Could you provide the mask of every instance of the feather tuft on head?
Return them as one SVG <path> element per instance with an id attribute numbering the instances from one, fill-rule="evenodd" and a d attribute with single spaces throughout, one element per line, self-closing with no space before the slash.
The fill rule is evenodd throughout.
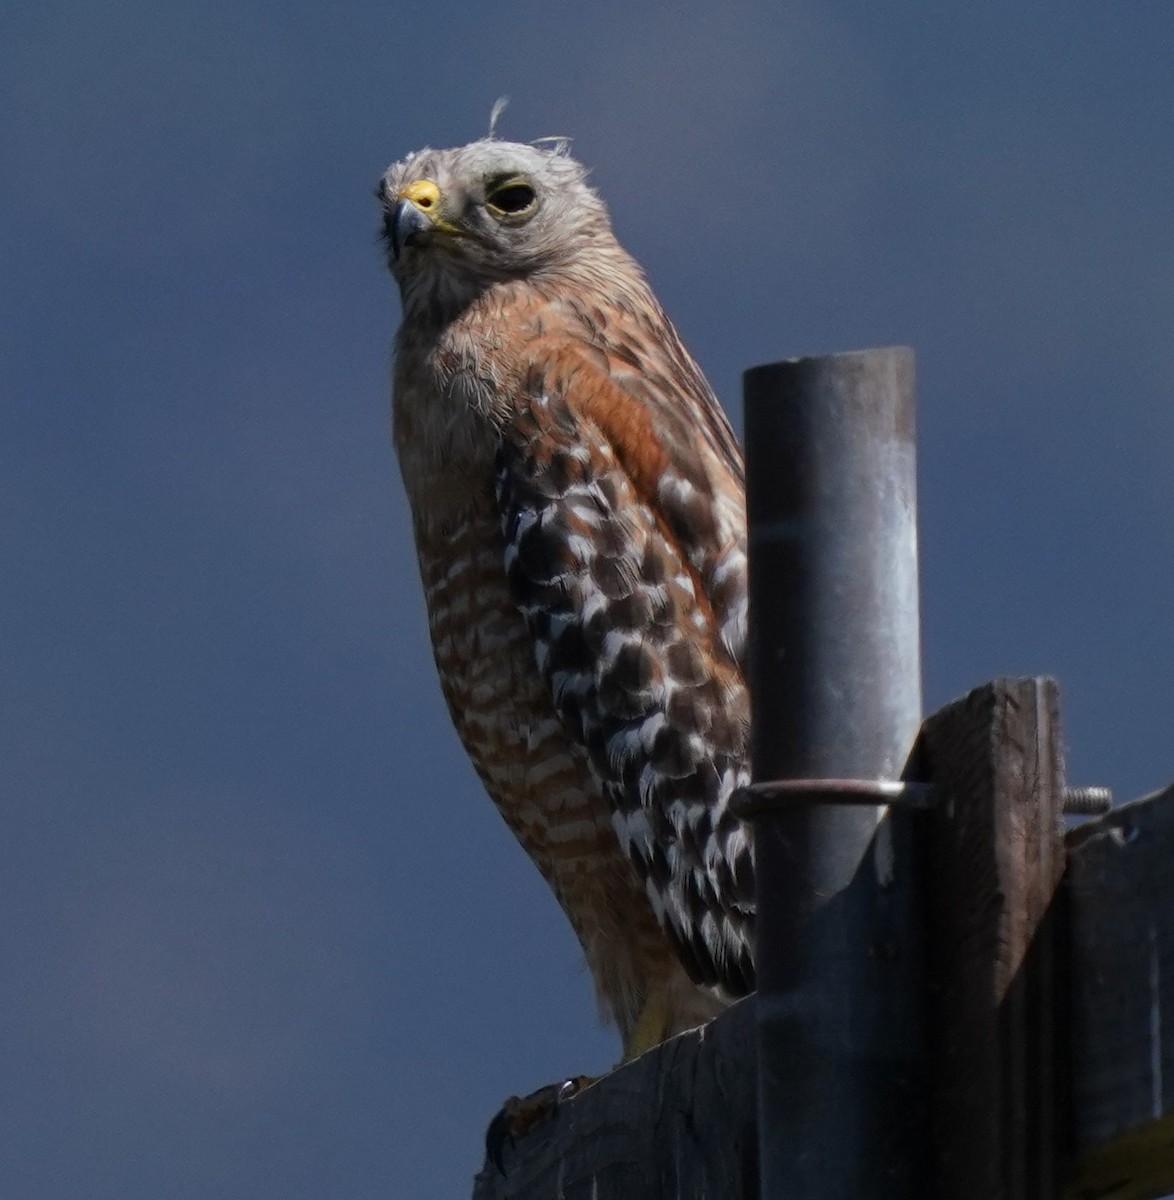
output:
<path id="1" fill-rule="evenodd" d="M 530 144 L 534 147 L 558 157 L 565 157 L 569 155 L 572 142 L 572 138 L 568 136 L 556 135 L 541 137 L 533 140 Z"/>
<path id="2" fill-rule="evenodd" d="M 494 140 L 496 136 L 496 126 L 499 119 L 509 105 L 510 100 L 509 96 L 502 96 L 497 99 L 492 107 L 490 116 L 488 132 L 488 140 Z"/>

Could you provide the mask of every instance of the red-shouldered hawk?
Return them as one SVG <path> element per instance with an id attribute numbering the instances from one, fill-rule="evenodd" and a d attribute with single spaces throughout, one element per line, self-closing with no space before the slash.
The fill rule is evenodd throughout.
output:
<path id="1" fill-rule="evenodd" d="M 742 457 L 726 418 L 634 261 L 615 241 L 605 207 L 562 144 L 514 144 L 489 138 L 454 150 L 422 150 L 389 167 L 380 185 L 390 266 L 403 297 L 393 385 L 394 442 L 410 504 L 436 664 L 456 731 L 499 810 L 549 883 L 583 945 L 603 1009 L 620 1028 L 625 1059 L 706 1018 L 753 987 L 753 853 L 746 831 L 727 809 L 733 789 L 748 783 L 748 696 L 742 668 L 747 618 L 746 540 Z"/>

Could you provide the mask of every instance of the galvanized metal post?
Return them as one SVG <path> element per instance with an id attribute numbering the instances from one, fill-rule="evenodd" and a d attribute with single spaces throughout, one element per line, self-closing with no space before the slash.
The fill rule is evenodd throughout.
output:
<path id="1" fill-rule="evenodd" d="M 764 1200 L 905 1200 L 926 1195 L 926 1160 L 923 938 L 914 847 L 916 790 L 878 784 L 900 779 L 921 721 L 912 351 L 898 347 L 795 360 L 751 369 L 744 376 L 750 538 L 752 753 L 755 785 L 741 800 L 755 823 L 758 890 L 757 956 L 762 1194 Z"/>

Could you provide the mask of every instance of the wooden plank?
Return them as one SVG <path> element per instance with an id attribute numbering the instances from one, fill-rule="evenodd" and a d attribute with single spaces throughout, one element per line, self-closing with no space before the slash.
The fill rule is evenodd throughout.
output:
<path id="1" fill-rule="evenodd" d="M 931 1098 L 934 1194 L 954 1200 L 1036 1200 L 1057 1195 L 1062 1161 L 1058 1027 L 1055 1017 L 1062 1002 L 1057 956 L 1057 906 L 1053 901 L 1064 867 L 1062 828 L 1063 773 L 1056 684 L 1048 679 L 1002 679 L 979 688 L 926 720 L 914 757 L 913 775 L 933 782 L 939 802 L 926 821 L 931 1002 Z"/>
<path id="2" fill-rule="evenodd" d="M 754 1004 L 751 996 L 700 1029 L 684 1033 L 618 1069 L 561 1106 L 555 1116 L 506 1149 L 503 1172 L 488 1162 L 475 1179 L 473 1200 L 690 1200 L 703 1197 L 725 1200 L 757 1200 L 757 1120 Z"/>
<path id="3" fill-rule="evenodd" d="M 1174 787 L 1118 809 L 1073 831 L 1066 888 L 1071 921 L 1072 1045 L 1076 1167 L 1066 1194 L 1072 1200 L 1141 1200 L 1174 1191 L 1174 791 Z"/>

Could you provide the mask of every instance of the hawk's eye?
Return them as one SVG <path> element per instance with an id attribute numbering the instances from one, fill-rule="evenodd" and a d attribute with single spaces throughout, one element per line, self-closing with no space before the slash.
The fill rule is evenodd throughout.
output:
<path id="1" fill-rule="evenodd" d="M 500 181 L 496 181 L 487 189 L 486 204 L 497 213 L 513 216 L 520 216 L 530 211 L 535 205 L 537 197 L 534 188 L 522 178 L 512 177 Z"/>

